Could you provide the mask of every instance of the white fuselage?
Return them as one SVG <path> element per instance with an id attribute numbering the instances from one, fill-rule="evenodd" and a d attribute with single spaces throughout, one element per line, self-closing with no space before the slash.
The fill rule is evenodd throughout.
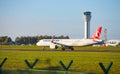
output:
<path id="1" fill-rule="evenodd" d="M 88 39 L 54 39 L 54 42 L 56 42 L 64 45 L 73 46 L 84 46 L 94 44 L 100 42 L 102 40 L 98 40 Z M 51 41 L 51 39 L 43 39 L 37 42 L 38 47 L 39 46 L 51 46 L 49 45 L 53 44 Z"/>
<path id="2" fill-rule="evenodd" d="M 110 40 L 106 41 L 106 46 L 119 46 L 120 44 L 120 40 Z"/>

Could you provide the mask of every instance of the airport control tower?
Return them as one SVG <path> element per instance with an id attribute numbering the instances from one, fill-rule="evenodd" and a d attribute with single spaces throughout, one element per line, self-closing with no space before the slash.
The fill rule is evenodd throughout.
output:
<path id="1" fill-rule="evenodd" d="M 90 24 L 91 16 L 91 12 L 87 12 L 89 11 L 85 12 L 84 13 L 84 38 L 86 39 L 90 38 Z"/>

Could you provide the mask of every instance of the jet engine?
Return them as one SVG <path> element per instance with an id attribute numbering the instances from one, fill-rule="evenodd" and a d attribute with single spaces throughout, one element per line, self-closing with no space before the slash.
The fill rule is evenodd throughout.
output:
<path id="1" fill-rule="evenodd" d="M 50 47 L 50 49 L 57 49 L 59 47 L 55 44 L 51 44 Z"/>

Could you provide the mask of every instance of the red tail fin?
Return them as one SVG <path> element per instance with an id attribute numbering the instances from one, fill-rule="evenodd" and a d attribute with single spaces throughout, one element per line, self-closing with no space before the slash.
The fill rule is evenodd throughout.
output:
<path id="1" fill-rule="evenodd" d="M 94 33 L 91 39 L 100 39 L 101 31 L 102 31 L 102 27 L 100 27 L 102 26 L 98 27 L 97 31 Z"/>

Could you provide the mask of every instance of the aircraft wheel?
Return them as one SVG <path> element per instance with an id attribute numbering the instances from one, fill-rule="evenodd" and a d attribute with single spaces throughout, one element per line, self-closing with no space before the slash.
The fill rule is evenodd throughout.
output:
<path id="1" fill-rule="evenodd" d="M 72 52 L 74 49 L 75 48 L 71 48 Z"/>
<path id="2" fill-rule="evenodd" d="M 65 51 L 65 48 L 62 48 L 63 51 Z"/>

